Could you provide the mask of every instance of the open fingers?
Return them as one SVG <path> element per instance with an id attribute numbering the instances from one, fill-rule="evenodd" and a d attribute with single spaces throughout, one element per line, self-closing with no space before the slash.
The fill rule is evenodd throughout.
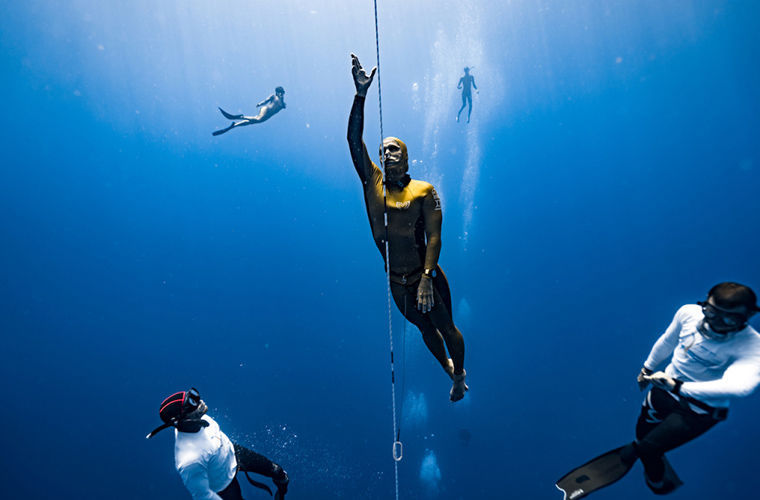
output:
<path id="1" fill-rule="evenodd" d="M 427 313 L 433 309 L 434 299 L 432 295 L 423 292 L 418 294 L 417 304 L 417 308 L 423 313 Z"/>

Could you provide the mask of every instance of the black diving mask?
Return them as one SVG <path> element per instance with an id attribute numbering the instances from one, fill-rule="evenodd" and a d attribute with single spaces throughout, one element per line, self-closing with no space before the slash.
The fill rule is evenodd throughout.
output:
<path id="1" fill-rule="evenodd" d="M 199 391 L 194 388 L 190 388 L 186 393 L 182 404 L 183 408 L 182 414 L 188 414 L 197 409 L 201 401 Z"/>
<path id="2" fill-rule="evenodd" d="M 738 331 L 745 327 L 749 318 L 744 314 L 725 310 L 706 301 L 696 303 L 701 306 L 704 317 L 713 332 L 719 334 L 725 334 Z"/>
<path id="3" fill-rule="evenodd" d="M 183 432 L 197 432 L 200 428 L 208 426 L 208 423 L 200 419 L 207 410 L 205 403 L 201 400 L 199 392 L 196 388 L 190 388 L 189 390 L 173 394 L 164 400 L 160 409 L 159 413 L 164 423 L 147 435 L 145 439 L 149 439 L 159 432 L 170 427 L 174 427 Z"/>

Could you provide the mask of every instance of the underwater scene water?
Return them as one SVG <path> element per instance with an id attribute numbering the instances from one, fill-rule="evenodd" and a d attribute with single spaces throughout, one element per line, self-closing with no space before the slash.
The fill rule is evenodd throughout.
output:
<path id="1" fill-rule="evenodd" d="M 0 354 L 5 437 L 0 462 L 2 498 L 190 499 L 175 468 L 171 432 L 143 438 L 158 423 L 158 405 L 167 394 L 196 386 L 224 433 L 285 466 L 291 478 L 288 499 L 390 499 L 395 495 L 386 277 L 368 225 L 361 189 L 346 143 L 346 126 L 354 92 L 349 54 L 356 53 L 367 68 L 376 65 L 374 7 L 370 0 L 3 1 L 0 23 L 0 88 L 2 95 Z M 377 0 L 384 133 L 402 138 L 409 147 L 410 175 L 434 184 L 444 205 L 441 263 L 451 284 L 454 319 L 465 337 L 468 392 L 462 402 L 449 402 L 450 381 L 396 308 L 392 307 L 398 408 L 404 456 L 398 464 L 400 499 L 562 499 L 553 483 L 570 469 L 611 448 L 631 441 L 642 398 L 634 379 L 653 344 L 681 305 L 703 299 L 713 284 L 730 279 L 760 289 L 758 217 L 760 213 L 760 66 L 759 3 L 751 1 L 669 0 L 441 0 Z M 760 394 L 733 401 L 727 422 L 667 455 L 684 483 L 670 498 L 753 498 L 758 464 Z M 229 123 L 216 108 L 248 115 L 279 86 L 284 87 L 286 108 L 266 122 L 211 136 Z M 638 463 L 630 474 L 592 498 L 626 500 L 652 498 Z M 377 79 L 367 97 L 364 139 L 374 159 L 380 140 Z M 466 65 L 476 81 L 471 122 L 455 120 L 462 99 L 457 84 Z M 268 497 L 242 480 L 246 499 Z"/>

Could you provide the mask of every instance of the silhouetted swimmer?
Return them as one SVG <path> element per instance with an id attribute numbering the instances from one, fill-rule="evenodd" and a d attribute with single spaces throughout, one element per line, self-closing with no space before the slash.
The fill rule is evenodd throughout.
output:
<path id="1" fill-rule="evenodd" d="M 458 112 L 456 120 L 459 121 L 459 116 L 467 104 L 469 103 L 467 124 L 469 123 L 472 109 L 472 92 L 471 87 L 477 90 L 477 86 L 475 84 L 473 76 L 469 74 L 470 67 L 464 67 L 464 74 L 459 80 L 457 88 L 462 90 L 462 106 Z"/>
<path id="2" fill-rule="evenodd" d="M 271 95 L 266 99 L 256 105 L 261 108 L 257 116 L 234 115 L 226 112 L 219 107 L 220 112 L 227 118 L 231 120 L 240 120 L 221 130 L 214 131 L 212 135 L 216 136 L 224 133 L 236 127 L 259 123 L 266 121 L 281 110 L 287 108 L 284 99 L 284 91 L 283 87 L 277 87 L 274 94 Z"/>

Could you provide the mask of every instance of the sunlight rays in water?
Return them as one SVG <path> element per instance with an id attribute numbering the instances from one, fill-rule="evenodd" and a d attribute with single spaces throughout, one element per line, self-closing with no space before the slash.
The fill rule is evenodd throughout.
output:
<path id="1" fill-rule="evenodd" d="M 485 35 L 482 30 L 480 6 L 475 2 L 463 2 L 457 6 L 457 13 L 453 17 L 457 26 L 440 26 L 432 46 L 430 69 L 423 84 L 425 113 L 424 119 L 423 148 L 426 164 L 421 166 L 426 180 L 437 186 L 444 201 L 447 193 L 452 193 L 457 185 L 462 214 L 462 239 L 466 245 L 475 210 L 475 199 L 482 161 L 480 123 L 486 117 L 488 109 L 478 96 L 474 95 L 472 123 L 467 123 L 467 109 L 462 111 L 461 123 L 455 122 L 456 112 L 461 104 L 461 91 L 456 87 L 466 65 L 474 69 L 475 84 L 484 88 L 489 100 L 488 107 L 493 106 L 500 97 L 499 72 L 489 68 L 485 39 Z M 465 157 L 463 165 L 450 165 L 446 156 L 460 148 L 464 150 Z M 452 127 L 456 127 L 458 138 L 450 137 Z"/>

